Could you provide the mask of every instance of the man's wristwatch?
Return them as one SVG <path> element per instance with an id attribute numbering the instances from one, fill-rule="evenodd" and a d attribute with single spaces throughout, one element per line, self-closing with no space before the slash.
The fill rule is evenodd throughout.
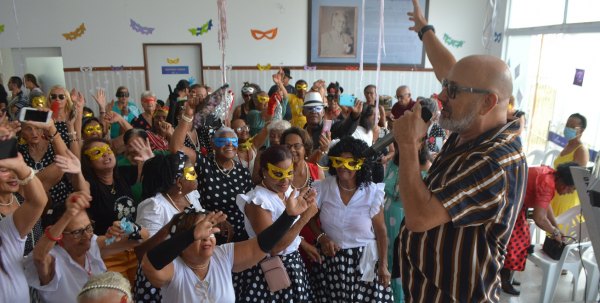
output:
<path id="1" fill-rule="evenodd" d="M 422 41 L 422 36 L 423 38 L 424 33 L 430 30 L 432 30 L 435 34 L 435 30 L 433 26 L 431 25 L 426 25 L 418 32 L 418 36 L 421 41 Z"/>

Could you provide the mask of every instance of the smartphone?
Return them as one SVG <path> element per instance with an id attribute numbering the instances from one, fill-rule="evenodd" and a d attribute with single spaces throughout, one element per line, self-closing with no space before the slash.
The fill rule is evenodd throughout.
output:
<path id="1" fill-rule="evenodd" d="M 331 130 L 332 122 L 332 120 L 326 120 L 323 127 L 322 133 L 325 134 Z"/>
<path id="2" fill-rule="evenodd" d="M 8 140 L 4 141 L 0 144 L 0 160 L 6 159 L 9 158 L 15 158 L 18 156 L 17 145 L 17 138 L 13 138 Z"/>
<path id="3" fill-rule="evenodd" d="M 426 123 L 430 121 L 433 116 L 433 115 L 429 109 L 423 106 L 421 116 L 422 118 Z"/>
<path id="4" fill-rule="evenodd" d="M 355 104 L 356 97 L 354 96 L 341 94 L 339 97 L 339 104 L 340 106 L 353 107 Z"/>
<path id="5" fill-rule="evenodd" d="M 49 123 L 51 120 L 53 112 L 47 112 L 39 111 L 35 108 L 22 108 L 20 112 L 19 119 L 20 122 L 25 122 L 29 121 L 45 123 Z"/>

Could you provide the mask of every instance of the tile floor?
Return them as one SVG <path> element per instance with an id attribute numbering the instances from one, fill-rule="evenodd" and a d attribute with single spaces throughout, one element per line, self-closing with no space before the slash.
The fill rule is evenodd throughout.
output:
<path id="1" fill-rule="evenodd" d="M 538 303 L 541 290 L 541 284 L 543 273 L 541 269 L 531 262 L 527 261 L 526 269 L 522 272 L 518 272 L 514 275 L 517 280 L 521 281 L 522 285 L 515 287 L 521 291 L 521 296 L 515 296 L 502 292 L 501 296 L 500 303 Z M 572 278 L 573 276 L 570 272 L 565 275 L 560 277 L 554 297 L 553 302 L 572 302 L 571 298 L 573 289 Z M 584 290 L 585 286 L 585 274 L 582 272 L 579 279 L 577 292 L 575 297 L 575 301 L 583 301 Z M 593 299 L 588 298 L 589 302 Z"/>

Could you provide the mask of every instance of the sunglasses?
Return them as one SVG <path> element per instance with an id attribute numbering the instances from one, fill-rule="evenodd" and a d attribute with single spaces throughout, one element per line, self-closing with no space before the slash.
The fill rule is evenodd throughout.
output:
<path id="1" fill-rule="evenodd" d="M 250 98 L 254 95 L 250 94 L 243 94 L 241 95 L 245 98 Z"/>
<path id="2" fill-rule="evenodd" d="M 51 94 L 50 97 L 51 100 L 55 100 L 58 99 L 63 100 L 67 97 L 66 96 L 65 94 Z"/>
<path id="3" fill-rule="evenodd" d="M 129 97 L 129 92 L 117 92 L 116 95 L 116 97 Z"/>
<path id="4" fill-rule="evenodd" d="M 84 231 L 89 234 L 92 234 L 94 229 L 95 223 L 95 221 L 91 220 L 91 222 L 87 227 L 83 229 L 79 229 L 71 232 L 63 232 L 63 234 L 70 234 L 74 239 L 78 239 L 82 238 Z"/>
<path id="5" fill-rule="evenodd" d="M 464 87 L 460 87 L 450 83 L 448 81 L 445 77 L 442 80 L 442 87 L 447 89 L 447 92 L 450 99 L 455 99 L 457 90 L 460 90 L 475 93 L 492 93 L 491 91 Z"/>

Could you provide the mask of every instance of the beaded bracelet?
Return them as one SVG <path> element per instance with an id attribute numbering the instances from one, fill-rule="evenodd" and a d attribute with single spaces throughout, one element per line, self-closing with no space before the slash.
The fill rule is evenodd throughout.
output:
<path id="1" fill-rule="evenodd" d="M 186 117 L 183 113 L 182 115 L 182 119 L 186 122 L 191 123 L 193 120 L 193 118 L 190 118 Z"/>
<path id="2" fill-rule="evenodd" d="M 69 136 L 74 136 L 78 133 L 75 131 L 74 132 L 68 133 L 66 134 Z"/>
<path id="3" fill-rule="evenodd" d="M 324 234 L 326 237 L 326 233 L 324 232 L 320 234 L 316 239 L 319 244 L 320 237 L 321 238 Z"/>
<path id="4" fill-rule="evenodd" d="M 36 173 L 36 172 L 33 168 L 29 167 L 28 167 L 30 170 L 30 175 L 26 178 L 22 180 L 18 180 L 19 185 L 24 186 L 28 184 L 34 177 Z"/>

